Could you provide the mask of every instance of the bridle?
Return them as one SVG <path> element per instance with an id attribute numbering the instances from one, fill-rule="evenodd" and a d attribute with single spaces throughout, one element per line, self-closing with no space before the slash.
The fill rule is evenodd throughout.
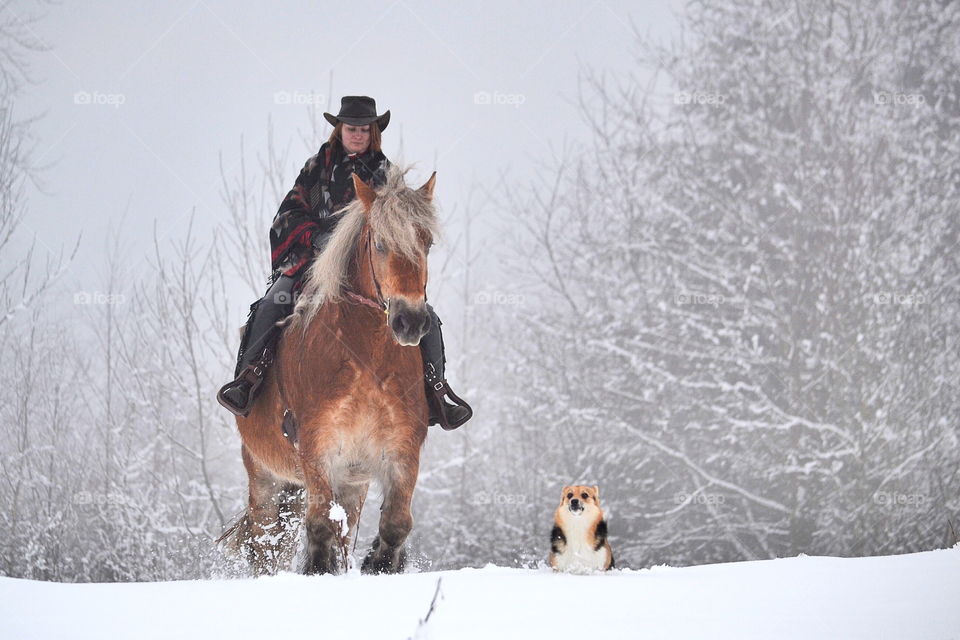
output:
<path id="1" fill-rule="evenodd" d="M 370 271 L 375 286 L 377 297 L 375 300 L 351 290 L 346 290 L 345 295 L 356 303 L 362 304 L 384 312 L 388 313 L 387 305 L 383 298 L 380 284 L 377 278 L 375 268 L 374 270 L 372 243 L 372 230 L 368 225 L 366 235 L 366 240 Z"/>

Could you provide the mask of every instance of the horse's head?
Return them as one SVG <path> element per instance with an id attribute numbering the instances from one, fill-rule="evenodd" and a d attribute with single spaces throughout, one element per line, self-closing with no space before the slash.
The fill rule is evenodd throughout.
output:
<path id="1" fill-rule="evenodd" d="M 386 183 L 375 192 L 354 173 L 353 178 L 357 198 L 346 207 L 332 235 L 310 268 L 295 310 L 295 320 L 305 332 L 315 315 L 326 302 L 336 302 L 344 297 L 386 310 L 386 321 L 396 341 L 402 345 L 417 345 L 430 326 L 425 300 L 428 250 L 439 230 L 433 199 L 435 174 L 419 189 L 410 189 L 403 180 L 405 171 L 394 165 L 387 172 Z"/>
<path id="2" fill-rule="evenodd" d="M 357 255 L 361 286 L 377 297 L 385 307 L 388 325 L 396 342 L 406 346 L 416 346 L 429 329 L 430 318 L 426 308 L 425 296 L 428 273 L 428 254 L 436 228 L 436 216 L 432 201 L 436 172 L 417 190 L 407 188 L 402 181 L 402 172 L 392 168 L 386 187 L 377 193 L 354 174 L 353 179 L 358 201 L 362 204 L 365 220 L 359 241 Z"/>

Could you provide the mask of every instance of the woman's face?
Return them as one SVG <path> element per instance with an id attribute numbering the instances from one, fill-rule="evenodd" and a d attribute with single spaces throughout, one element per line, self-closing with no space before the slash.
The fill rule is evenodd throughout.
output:
<path id="1" fill-rule="evenodd" d="M 342 141 L 345 149 L 348 153 L 364 153 L 368 148 L 370 141 L 370 125 L 352 125 L 343 123 L 341 130 Z"/>

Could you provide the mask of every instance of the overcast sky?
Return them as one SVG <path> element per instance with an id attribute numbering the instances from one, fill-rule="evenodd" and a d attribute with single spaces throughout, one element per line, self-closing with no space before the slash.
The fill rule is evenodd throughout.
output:
<path id="1" fill-rule="evenodd" d="M 585 135 L 574 101 L 578 71 L 588 67 L 621 76 L 635 71 L 633 24 L 642 32 L 669 36 L 678 2 L 501 2 L 476 4 L 403 0 L 388 2 L 217 2 L 213 0 L 170 1 L 149 3 L 122 1 L 70 2 L 44 7 L 32 30 L 50 49 L 32 56 L 33 83 L 17 104 L 21 114 L 43 114 L 35 126 L 38 159 L 50 167 L 43 175 L 46 193 L 30 188 L 26 225 L 44 247 L 55 250 L 83 232 L 83 242 L 71 276 L 94 287 L 103 263 L 104 234 L 130 209 L 120 233 L 131 263 L 137 263 L 149 251 L 154 220 L 164 238 L 181 235 L 193 207 L 201 227 L 226 216 L 219 195 L 219 153 L 229 176 L 236 173 L 241 135 L 250 155 L 264 152 L 268 118 L 272 118 L 278 142 L 294 141 L 286 181 L 291 185 L 306 158 L 319 147 L 330 128 L 306 147 L 298 135 L 308 130 L 307 101 L 336 113 L 341 95 L 364 94 L 375 97 L 380 112 L 390 109 L 393 117 L 384 137 L 384 153 L 397 161 L 403 139 L 403 161 L 418 163 L 410 182 L 419 182 L 437 169 L 439 203 L 447 210 L 462 204 L 472 184 L 492 181 L 505 169 L 522 182 L 551 155 L 547 150 Z M 263 231 L 266 235 L 276 206 L 263 211 Z"/>

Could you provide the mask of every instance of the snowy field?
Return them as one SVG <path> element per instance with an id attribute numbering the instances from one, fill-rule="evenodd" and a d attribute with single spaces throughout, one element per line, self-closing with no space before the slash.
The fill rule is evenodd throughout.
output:
<path id="1" fill-rule="evenodd" d="M 547 570 L 528 570 L 493 567 L 395 576 L 336 576 L 308 577 L 290 574 L 255 580 L 221 580 L 159 583 L 63 584 L 0 578 L 0 637 L 5 640 L 79 638 L 249 639 L 280 638 L 394 639 L 529 638 L 781 638 L 960 639 L 960 545 L 954 549 L 888 557 L 854 558 L 808 557 L 681 568 L 661 567 L 588 576 L 556 575 Z M 439 582 L 441 591 L 429 620 L 423 624 Z"/>

